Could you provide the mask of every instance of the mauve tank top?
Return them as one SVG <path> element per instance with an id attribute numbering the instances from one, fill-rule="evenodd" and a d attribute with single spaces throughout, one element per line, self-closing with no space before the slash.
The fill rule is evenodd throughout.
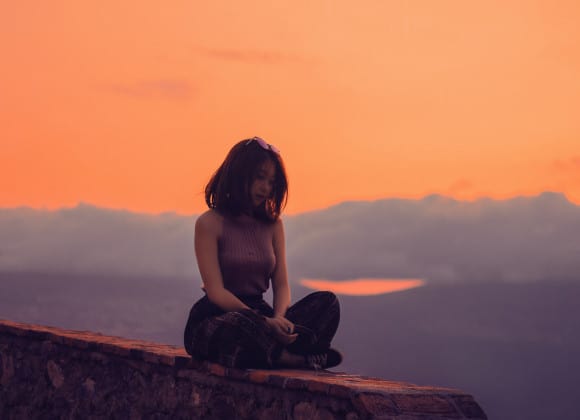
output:
<path id="1" fill-rule="evenodd" d="M 242 215 L 234 218 L 224 217 L 222 234 L 218 239 L 218 258 L 225 288 L 237 296 L 261 295 L 268 290 L 271 276 L 276 266 L 276 260 L 273 246 L 274 224 L 263 222 L 246 215 Z"/>

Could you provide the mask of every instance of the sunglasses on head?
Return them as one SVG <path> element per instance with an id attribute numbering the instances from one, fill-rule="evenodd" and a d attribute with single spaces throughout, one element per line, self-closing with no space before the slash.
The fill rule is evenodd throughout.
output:
<path id="1" fill-rule="evenodd" d="M 259 137 L 255 136 L 247 141 L 246 144 L 247 145 L 254 141 L 256 141 L 263 149 L 272 151 L 273 152 L 279 155 L 281 151 L 274 146 L 268 143 L 263 139 Z"/>

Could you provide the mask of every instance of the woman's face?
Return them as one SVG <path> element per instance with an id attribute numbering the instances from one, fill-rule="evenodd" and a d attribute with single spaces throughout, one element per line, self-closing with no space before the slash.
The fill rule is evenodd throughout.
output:
<path id="1" fill-rule="evenodd" d="M 274 163 L 270 160 L 266 160 L 258 169 L 250 187 L 250 198 L 254 207 L 257 207 L 263 204 L 265 200 L 271 197 L 275 181 L 276 171 Z"/>

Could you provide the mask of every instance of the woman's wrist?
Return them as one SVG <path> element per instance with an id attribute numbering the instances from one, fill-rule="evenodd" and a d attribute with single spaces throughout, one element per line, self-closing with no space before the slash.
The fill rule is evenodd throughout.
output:
<path id="1" fill-rule="evenodd" d="M 285 318 L 286 310 L 282 311 L 275 309 L 274 308 L 274 313 L 273 318 Z"/>

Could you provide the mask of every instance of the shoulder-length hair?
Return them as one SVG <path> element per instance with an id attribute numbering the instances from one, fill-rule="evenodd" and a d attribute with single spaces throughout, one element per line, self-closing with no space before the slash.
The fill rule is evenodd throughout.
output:
<path id="1" fill-rule="evenodd" d="M 265 142 L 258 142 L 253 138 L 240 141 L 231 149 L 223 162 L 211 178 L 205 188 L 205 200 L 208 207 L 228 216 L 237 216 L 251 209 L 250 187 L 260 168 L 267 160 L 271 160 L 275 167 L 275 179 L 271 196 L 253 213 L 257 218 L 269 222 L 276 222 L 287 202 L 288 186 L 287 176 L 282 159 L 276 149 L 269 145 L 265 148 Z"/>

